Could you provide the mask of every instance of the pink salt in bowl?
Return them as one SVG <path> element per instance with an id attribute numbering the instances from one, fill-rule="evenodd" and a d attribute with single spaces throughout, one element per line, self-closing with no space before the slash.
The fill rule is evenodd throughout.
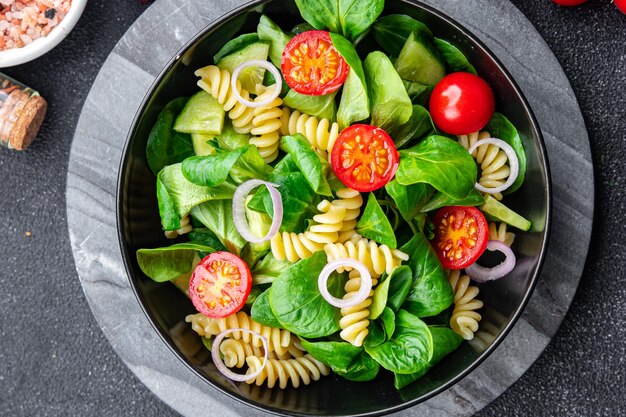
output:
<path id="1" fill-rule="evenodd" d="M 56 46 L 66 37 L 76 24 L 84 10 L 87 0 L 71 0 L 71 5 L 67 13 L 63 18 L 47 35 L 34 40 L 30 43 L 23 46 L 0 51 L 0 68 L 8 67 L 26 63 L 39 57 L 52 49 Z M 4 19 L 6 22 L 6 18 L 0 16 L 0 20 Z M 0 3 L 0 10 L 4 7 Z"/>

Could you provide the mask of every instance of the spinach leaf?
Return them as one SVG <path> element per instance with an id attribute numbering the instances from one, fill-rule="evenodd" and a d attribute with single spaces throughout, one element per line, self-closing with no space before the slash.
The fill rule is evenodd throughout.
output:
<path id="1" fill-rule="evenodd" d="M 463 341 L 462 337 L 459 336 L 450 329 L 446 327 L 433 326 L 429 326 L 433 341 L 433 355 L 427 366 L 418 372 L 410 374 L 394 374 L 394 386 L 398 389 L 400 389 L 422 377 L 426 372 L 442 360 L 447 355 L 458 348 Z"/>
<path id="2" fill-rule="evenodd" d="M 165 282 L 192 271 L 194 266 L 194 260 L 199 252 L 206 253 L 211 253 L 216 252 L 214 248 L 206 246 L 193 242 L 176 244 L 166 247 L 147 249 L 139 249 L 137 252 L 137 260 L 140 267 L 144 274 L 156 282 Z"/>
<path id="3" fill-rule="evenodd" d="M 259 179 L 266 180 L 273 169 L 262 158 L 257 147 L 252 145 L 246 147 L 244 152 L 231 169 L 229 174 L 231 178 L 235 183 L 240 184 L 251 179 Z"/>
<path id="4" fill-rule="evenodd" d="M 270 293 L 270 303 L 273 313 L 284 328 L 300 336 L 310 338 L 324 337 L 334 333 L 340 329 L 339 322 L 341 317 L 340 310 L 327 303 L 320 293 L 318 287 L 318 278 L 319 274 L 327 262 L 326 254 L 322 251 L 315 253 L 312 257 L 300 261 L 287 269 L 278 277 L 273 282 Z M 344 281 L 340 276 L 335 274 L 329 280 L 329 290 L 336 298 L 341 296 Z"/>
<path id="5" fill-rule="evenodd" d="M 373 27 L 373 36 L 380 46 L 389 54 L 393 56 L 398 56 L 406 41 L 412 32 L 419 32 L 425 34 L 428 38 L 432 38 L 432 33 L 428 27 L 421 22 L 406 15 L 393 14 L 385 16 L 379 19 Z"/>
<path id="6" fill-rule="evenodd" d="M 282 261 L 276 260 L 271 253 L 268 253 L 254 265 L 251 271 L 253 278 L 253 284 L 255 285 L 272 283 L 276 277 L 277 277 L 285 270 L 293 264 L 286 260 Z"/>
<path id="7" fill-rule="evenodd" d="M 306 340 L 302 340 L 302 347 L 316 359 L 329 365 L 333 372 L 351 381 L 362 382 L 371 380 L 375 378 L 380 368 L 379 364 L 366 354 L 362 348 L 354 346 L 346 342 L 340 342 L 326 341 L 313 343 Z"/>
<path id="8" fill-rule="evenodd" d="M 400 308 L 406 299 L 411 288 L 413 280 L 413 274 L 411 268 L 405 265 L 402 265 L 394 270 L 389 280 L 390 282 L 388 290 L 387 305 L 390 308 L 395 312 L 399 311 Z"/>
<path id="9" fill-rule="evenodd" d="M 414 184 L 405 186 L 398 183 L 397 179 L 394 179 L 385 185 L 385 189 L 394 201 L 401 215 L 405 221 L 410 222 L 418 214 L 420 210 L 430 199 L 434 192 L 434 190 L 429 184 L 423 183 Z"/>
<path id="10" fill-rule="evenodd" d="M 417 183 L 428 183 L 438 190 L 454 198 L 464 198 L 474 187 L 477 175 L 477 168 L 473 157 L 457 142 L 442 136 L 432 135 L 414 147 L 400 151 L 400 162 L 396 176 L 397 181 L 404 186 Z"/>
<path id="11" fill-rule="evenodd" d="M 277 170 L 278 165 L 270 176 L 268 181 L 280 185 L 277 189 L 281 195 L 283 203 L 283 220 L 281 224 L 281 231 L 293 232 L 297 233 L 303 231 L 306 227 L 306 220 L 311 218 L 316 213 L 315 206 L 319 199 L 318 195 L 309 185 L 305 176 L 300 172 L 292 172 L 282 173 Z M 248 204 L 247 207 L 253 210 L 269 214 L 273 217 L 273 207 L 270 195 L 266 188 L 264 187 L 258 190 Z"/>
<path id="12" fill-rule="evenodd" d="M 299 134 L 284 136 L 281 140 L 281 144 L 291 156 L 293 161 L 298 167 L 311 187 L 316 193 L 327 196 L 332 196 L 332 192 L 326 178 L 326 173 L 328 170 L 328 163 L 322 160 L 319 155 L 315 152 L 306 138 Z"/>
<path id="13" fill-rule="evenodd" d="M 290 33 L 294 35 L 296 35 L 310 30 L 314 30 L 315 29 L 313 26 L 306 22 L 302 22 L 302 23 L 297 24 L 291 29 Z"/>
<path id="14" fill-rule="evenodd" d="M 458 199 L 453 198 L 441 192 L 437 192 L 421 209 L 422 214 L 447 206 L 476 206 L 484 204 L 484 198 L 476 189 L 472 189 L 465 197 Z"/>
<path id="15" fill-rule="evenodd" d="M 332 32 L 340 33 L 350 40 L 353 41 L 361 34 L 367 30 L 381 13 L 384 7 L 384 0 L 374 0 L 365 2 L 358 0 L 296 0 L 296 4 L 304 20 L 317 29 L 327 29 Z"/>
<path id="16" fill-rule="evenodd" d="M 363 346 L 370 347 L 374 347 L 380 345 L 386 341 L 386 333 L 383 324 L 382 320 L 380 318 L 376 320 L 370 321 L 368 328 L 368 333 L 365 339 L 364 338 Z"/>
<path id="17" fill-rule="evenodd" d="M 369 192 L 367 204 L 360 218 L 357 223 L 356 230 L 362 236 L 388 246 L 393 249 L 397 248 L 397 244 L 394 232 L 388 218 L 385 214 L 377 201 L 375 195 Z"/>
<path id="18" fill-rule="evenodd" d="M 252 287 L 250 292 L 244 304 L 245 307 L 250 308 L 252 307 L 256 300 L 261 294 L 262 293 L 259 287 Z"/>
<path id="19" fill-rule="evenodd" d="M 246 241 L 238 232 L 234 224 L 232 213 L 232 200 L 212 200 L 203 203 L 195 207 L 191 211 L 191 215 L 214 233 L 229 252 L 239 255 L 246 242 Z"/>
<path id="20" fill-rule="evenodd" d="M 286 45 L 290 41 L 291 37 L 283 32 L 281 28 L 268 17 L 265 15 L 261 15 L 257 29 L 258 37 L 260 40 L 269 42 L 270 46 L 269 53 L 269 58 L 275 66 L 279 68 L 281 67 L 282 53 Z"/>
<path id="21" fill-rule="evenodd" d="M 249 143 L 250 136 L 246 134 L 237 133 L 232 125 L 231 121 L 225 121 L 221 134 L 216 137 L 217 143 L 220 149 L 225 150 L 234 150 L 248 145 Z"/>
<path id="22" fill-rule="evenodd" d="M 175 164 L 164 167 L 159 174 L 157 178 L 157 195 L 162 223 L 165 230 L 176 230 L 181 227 L 179 219 L 188 214 L 192 208 L 204 202 L 211 200 L 216 200 L 231 199 L 236 188 L 235 185 L 227 181 L 216 187 L 209 187 L 199 186 L 187 180 L 184 176 L 182 172 L 181 164 Z"/>
<path id="23" fill-rule="evenodd" d="M 298 110 L 303 113 L 320 118 L 325 118 L 330 120 L 331 122 L 335 120 L 337 111 L 335 100 L 334 100 L 336 92 L 324 95 L 317 96 L 300 94 L 294 90 L 290 90 L 285 97 L 283 101 L 285 106 Z"/>
<path id="24" fill-rule="evenodd" d="M 280 323 L 272 311 L 270 306 L 269 297 L 271 288 L 268 288 L 257 297 L 253 304 L 251 308 L 251 318 L 255 321 L 263 325 L 275 328 L 281 328 Z"/>
<path id="25" fill-rule="evenodd" d="M 241 156 L 248 149 L 244 148 L 238 148 L 237 150 L 231 151 L 218 151 L 215 155 L 199 156 L 187 158 L 182 164 L 182 172 L 186 179 L 197 185 L 211 187 L 221 185 L 228 177 L 230 171 L 233 166 Z"/>
<path id="26" fill-rule="evenodd" d="M 396 146 L 399 149 L 406 145 L 413 139 L 419 139 L 427 135 L 436 133 L 434 125 L 429 112 L 423 107 L 419 105 L 413 105 L 411 117 L 406 124 L 394 127 L 389 133 L 393 139 Z"/>
<path id="27" fill-rule="evenodd" d="M 183 97 L 171 101 L 164 108 L 159 115 L 155 124 L 151 130 L 147 141 L 146 154 L 148 164 L 153 173 L 157 176 L 163 167 L 181 162 L 186 158 L 194 155 L 192 140 L 190 134 L 178 132 L 173 130 L 173 125 L 176 118 L 185 105 L 188 99 Z"/>
<path id="28" fill-rule="evenodd" d="M 381 322 L 385 331 L 386 337 L 387 340 L 391 339 L 395 332 L 396 315 L 392 309 L 388 307 L 385 307 L 380 317 Z"/>
<path id="29" fill-rule="evenodd" d="M 475 68 L 470 63 L 461 51 L 453 45 L 443 39 L 435 38 L 433 43 L 446 63 L 447 67 L 449 68 L 449 72 L 460 72 L 458 71 L 468 72 L 477 75 Z"/>
<path id="30" fill-rule="evenodd" d="M 216 63 L 220 61 L 224 57 L 239 51 L 243 49 L 247 46 L 257 42 L 259 42 L 259 36 L 255 33 L 251 33 L 247 34 L 243 34 L 229 41 L 215 54 L 213 58 L 213 62 Z"/>
<path id="31" fill-rule="evenodd" d="M 333 44 L 337 50 L 345 60 L 349 67 L 348 75 L 342 89 L 342 93 L 338 110 L 337 111 L 337 121 L 341 130 L 355 122 L 367 119 L 370 114 L 366 79 L 361 61 L 353 45 L 344 37 L 335 33 L 330 33 L 330 37 Z"/>
<path id="32" fill-rule="evenodd" d="M 522 184 L 525 178 L 526 168 L 527 163 L 526 156 L 523 144 L 518 132 L 514 125 L 503 115 L 499 113 L 495 113 L 485 129 L 489 131 L 492 137 L 501 139 L 510 145 L 514 149 L 519 161 L 519 173 L 517 178 L 511 187 L 505 191 L 505 195 L 511 193 L 517 190 Z"/>
<path id="33" fill-rule="evenodd" d="M 374 290 L 374 294 L 372 298 L 372 303 L 369 308 L 370 313 L 368 319 L 373 320 L 377 319 L 383 312 L 386 306 L 388 295 L 389 286 L 391 277 L 385 274 L 381 279 L 381 282 L 376 286 Z"/>
<path id="34" fill-rule="evenodd" d="M 365 58 L 364 67 L 372 109 L 371 107 L 372 124 L 386 130 L 390 130 L 407 122 L 411 116 L 413 110 L 412 105 L 402 82 L 391 62 L 385 54 L 379 51 L 374 51 Z"/>
<path id="35" fill-rule="evenodd" d="M 432 336 L 427 326 L 417 317 L 401 309 L 396 316 L 396 327 L 393 336 L 390 340 L 375 347 L 365 347 L 366 351 L 384 368 L 396 373 L 406 374 L 415 373 L 420 371 L 427 366 L 433 354 L 433 341 Z"/>
<path id="36" fill-rule="evenodd" d="M 413 81 L 403 80 L 403 84 L 412 102 L 423 106 L 428 105 L 429 100 L 433 87 L 426 85 Z M 434 129 L 434 123 L 433 126 Z"/>
<path id="37" fill-rule="evenodd" d="M 449 307 L 453 301 L 453 291 L 450 285 L 445 272 L 436 254 L 423 234 L 418 232 L 408 243 L 403 246 L 400 250 L 409 255 L 409 260 L 407 264 L 413 272 L 413 281 L 407 297 L 403 305 L 406 310 L 419 317 L 432 316 L 437 314 Z"/>
<path id="38" fill-rule="evenodd" d="M 208 229 L 204 228 L 195 228 L 186 235 L 191 241 L 207 246 L 211 247 L 215 249 L 215 251 L 225 251 L 227 250 L 220 241 L 215 234 Z M 201 258 L 207 255 L 206 254 L 202 254 Z"/>

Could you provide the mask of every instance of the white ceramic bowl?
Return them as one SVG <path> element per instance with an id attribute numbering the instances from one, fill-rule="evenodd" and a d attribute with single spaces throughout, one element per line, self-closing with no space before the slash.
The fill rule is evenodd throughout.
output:
<path id="1" fill-rule="evenodd" d="M 39 57 L 52 49 L 62 41 L 69 33 L 73 28 L 82 14 L 88 0 L 72 0 L 72 4 L 69 11 L 61 21 L 47 36 L 40 38 L 21 48 L 15 48 L 0 52 L 0 68 L 8 67 L 26 63 Z"/>

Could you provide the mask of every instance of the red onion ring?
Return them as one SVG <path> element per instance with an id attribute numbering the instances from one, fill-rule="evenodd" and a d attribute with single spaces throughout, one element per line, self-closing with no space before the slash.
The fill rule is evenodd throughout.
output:
<path id="1" fill-rule="evenodd" d="M 233 197 L 232 211 L 234 224 L 241 236 L 248 241 L 252 243 L 260 243 L 271 239 L 278 231 L 282 222 L 283 216 L 283 209 L 282 198 L 280 194 L 276 189 L 279 185 L 265 181 L 256 179 L 251 179 L 241 184 L 235 191 Z M 252 232 L 247 221 L 245 210 L 245 202 L 248 195 L 253 189 L 264 184 L 270 193 L 273 205 L 274 215 L 270 229 L 264 237 L 260 238 Z"/>
<path id="2" fill-rule="evenodd" d="M 235 68 L 231 76 L 231 87 L 233 94 L 238 101 L 245 106 L 251 108 L 255 108 L 262 107 L 270 103 L 279 96 L 282 88 L 282 80 L 281 75 L 276 67 L 268 61 L 262 60 L 250 60 L 241 64 Z M 275 82 L 274 87 L 274 92 L 267 98 L 261 101 L 250 101 L 243 98 L 240 94 L 237 88 L 237 81 L 241 71 L 249 67 L 253 67 L 254 66 L 261 67 L 271 72 L 274 77 Z"/>
<path id="3" fill-rule="evenodd" d="M 211 350 L 211 356 L 216 367 L 223 375 L 232 380 L 239 382 L 251 380 L 256 378 L 260 374 L 267 364 L 269 347 L 267 338 L 260 334 L 249 329 L 241 328 L 234 328 L 232 329 L 228 329 L 218 334 L 213 342 Z M 222 341 L 228 334 L 239 331 L 246 332 L 251 334 L 260 338 L 263 344 L 264 350 L 264 360 L 263 358 L 262 366 L 253 373 L 248 375 L 235 373 L 226 367 L 220 356 L 219 348 Z"/>
<path id="4" fill-rule="evenodd" d="M 346 258 L 339 258 L 327 264 L 320 273 L 318 280 L 318 287 L 321 294 L 328 303 L 338 308 L 348 308 L 356 305 L 362 302 L 368 298 L 372 287 L 372 280 L 371 275 L 366 266 L 362 263 L 352 259 Z M 331 295 L 327 287 L 327 283 L 330 276 L 334 271 L 343 267 L 348 267 L 356 269 L 361 274 L 361 284 L 359 289 L 355 295 L 348 299 L 339 299 Z"/>
<path id="5" fill-rule="evenodd" d="M 476 141 L 468 150 L 468 153 L 472 154 L 479 146 L 486 144 L 495 146 L 504 151 L 507 156 L 509 165 L 510 172 L 506 182 L 499 187 L 489 188 L 484 187 L 478 183 L 474 184 L 476 189 L 484 193 L 493 194 L 499 193 L 504 191 L 513 185 L 519 174 L 519 161 L 513 148 L 503 140 L 495 138 L 487 138 Z"/>
<path id="6" fill-rule="evenodd" d="M 500 264 L 492 268 L 484 267 L 475 263 L 465 268 L 466 275 L 469 275 L 472 280 L 482 283 L 499 279 L 510 273 L 514 268 L 516 264 L 516 257 L 512 250 L 503 242 L 495 240 L 490 240 L 487 246 L 486 250 L 493 251 L 499 251 L 505 255 L 505 260 Z"/>

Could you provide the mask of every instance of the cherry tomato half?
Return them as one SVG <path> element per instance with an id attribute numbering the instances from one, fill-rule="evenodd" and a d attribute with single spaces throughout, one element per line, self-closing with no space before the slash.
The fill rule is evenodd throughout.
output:
<path id="1" fill-rule="evenodd" d="M 614 3 L 617 8 L 623 13 L 626 14 L 626 0 L 614 0 Z"/>
<path id="2" fill-rule="evenodd" d="M 582 4 L 588 1 L 589 0 L 552 0 L 553 2 L 562 6 L 577 6 Z"/>
<path id="3" fill-rule="evenodd" d="M 281 63 L 281 69 L 286 82 L 293 89 L 299 93 L 307 95 L 325 95 L 337 90 L 344 82 L 348 73 L 349 66 L 333 45 L 328 32 L 320 30 L 311 30 L 299 34 L 290 40 L 283 51 Z"/>
<path id="4" fill-rule="evenodd" d="M 489 121 L 495 112 L 495 101 L 493 93 L 490 87 L 482 78 L 467 72 L 457 72 L 446 76 L 434 87 L 430 99 L 430 110 L 434 123 L 443 131 L 449 134 L 456 135 L 469 134 L 481 130 Z"/>
<path id="5" fill-rule="evenodd" d="M 360 192 L 368 192 L 381 188 L 392 179 L 399 165 L 399 155 L 392 139 L 382 128 L 363 124 L 355 124 L 344 129 L 338 137 L 332 149 L 331 156 L 331 165 L 334 172 L 344 185 Z"/>
<path id="6" fill-rule="evenodd" d="M 189 294 L 195 308 L 204 315 L 211 318 L 223 318 L 239 311 L 243 306 L 251 290 L 252 280 L 249 268 L 241 258 L 229 252 L 221 251 L 206 256 L 197 266 L 192 274 L 189 285 Z"/>
<path id="7" fill-rule="evenodd" d="M 475 207 L 451 206 L 440 209 L 436 214 L 434 220 L 435 228 L 434 232 L 435 236 L 432 243 L 437 254 L 444 268 L 455 270 L 462 269 L 474 263 L 484 252 L 488 243 L 489 237 L 488 224 L 483 214 Z"/>

